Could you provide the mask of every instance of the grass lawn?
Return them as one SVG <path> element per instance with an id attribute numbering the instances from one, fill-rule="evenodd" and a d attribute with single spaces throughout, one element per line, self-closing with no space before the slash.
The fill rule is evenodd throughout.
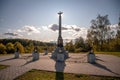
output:
<path id="1" fill-rule="evenodd" d="M 0 70 L 4 69 L 8 67 L 10 66 L 5 65 L 1 65 L 0 63 Z"/>
<path id="2" fill-rule="evenodd" d="M 32 69 L 34 70 L 31 70 L 22 75 L 15 79 L 16 80 L 120 80 L 120 78 L 115 77 L 111 77 L 97 76 L 84 75 L 78 74 L 63 73 L 61 72 L 54 72 L 44 71 L 38 70 Z"/>
<path id="3" fill-rule="evenodd" d="M 120 57 L 120 52 L 95 52 L 95 54 L 101 54 L 114 55 Z"/>

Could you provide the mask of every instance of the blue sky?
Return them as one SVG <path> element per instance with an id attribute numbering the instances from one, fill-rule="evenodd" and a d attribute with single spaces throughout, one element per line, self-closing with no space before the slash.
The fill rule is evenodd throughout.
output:
<path id="1" fill-rule="evenodd" d="M 54 38 L 49 36 L 53 35 L 54 34 L 48 35 L 47 34 L 49 33 L 46 33 L 45 29 L 50 28 L 52 24 L 58 24 L 58 17 L 57 13 L 60 11 L 63 11 L 63 19 L 62 24 L 68 27 L 67 25 L 71 26 L 76 26 L 79 28 L 83 28 L 80 30 L 87 28 L 89 28 L 91 20 L 96 18 L 98 14 L 104 15 L 108 14 L 109 15 L 109 19 L 111 23 L 112 24 L 116 24 L 118 23 L 118 19 L 120 15 L 120 0 L 0 0 L 0 38 L 3 38 L 7 35 L 2 35 L 7 32 L 14 33 L 22 35 L 22 38 L 31 38 L 39 40 L 43 40 L 45 39 L 42 35 L 43 38 L 39 37 L 38 39 L 33 37 L 33 35 L 36 35 L 44 34 L 44 36 L 49 37 L 49 38 L 45 40 L 54 40 L 57 36 L 56 34 Z M 69 35 L 74 34 L 74 33 L 78 35 L 81 34 L 85 35 L 84 34 L 79 32 L 79 34 L 77 34 L 78 32 L 77 33 L 73 32 L 72 33 L 70 31 L 70 27 L 69 26 L 69 32 L 66 33 L 62 35 L 68 35 L 69 38 L 71 37 Z M 28 31 L 27 33 L 29 33 L 29 35 L 24 35 L 22 31 L 24 28 Z M 29 31 L 30 30 L 26 29 L 29 28 L 33 30 L 33 32 L 30 32 Z M 41 33 L 39 33 L 37 34 L 35 31 L 37 30 Z M 26 28 L 26 25 L 28 27 Z M 70 32 L 70 34 L 68 34 Z M 73 35 L 72 37 L 74 37 Z M 43 29 L 45 30 L 42 30 Z M 84 33 L 84 30 L 83 31 Z M 25 33 L 25 30 L 24 32 Z"/>

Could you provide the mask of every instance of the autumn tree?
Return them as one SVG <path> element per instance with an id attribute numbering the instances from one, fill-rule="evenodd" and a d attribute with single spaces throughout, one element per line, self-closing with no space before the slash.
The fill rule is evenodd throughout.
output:
<path id="1" fill-rule="evenodd" d="M 75 45 L 75 52 L 83 52 L 87 51 L 87 44 L 86 44 L 84 39 L 81 37 L 80 37 L 76 39 L 75 42 L 74 47 Z"/>
<path id="2" fill-rule="evenodd" d="M 32 52 L 34 48 L 34 44 L 33 43 L 29 43 L 25 48 L 25 52 L 27 53 L 31 53 Z"/>
<path id="3" fill-rule="evenodd" d="M 7 53 L 14 53 L 14 44 L 13 44 L 10 42 L 6 44 L 6 49 Z"/>
<path id="4" fill-rule="evenodd" d="M 72 41 L 71 40 L 68 44 L 67 42 L 65 47 L 67 51 L 68 50 L 70 52 L 75 52 L 75 48 Z"/>
<path id="5" fill-rule="evenodd" d="M 6 54 L 7 53 L 6 50 L 6 46 L 1 43 L 0 44 L 0 54 Z"/>
<path id="6" fill-rule="evenodd" d="M 83 48 L 84 46 L 84 39 L 81 37 L 80 37 L 76 39 L 75 42 L 75 48 Z"/>
<path id="7" fill-rule="evenodd" d="M 119 17 L 119 22 L 117 28 L 117 32 L 116 37 L 119 38 L 120 38 L 120 19 Z"/>
<path id="8" fill-rule="evenodd" d="M 120 18 L 119 16 L 119 20 L 117 28 L 116 39 L 116 50 L 119 51 L 120 51 Z"/>
<path id="9" fill-rule="evenodd" d="M 19 42 L 15 42 L 14 47 L 15 45 L 15 49 L 18 48 L 20 53 L 24 53 L 24 49 L 23 45 Z"/>
<path id="10" fill-rule="evenodd" d="M 111 36 L 111 32 L 109 31 L 111 31 L 109 26 L 110 24 L 110 22 L 108 18 L 108 15 L 103 16 L 99 15 L 98 14 L 97 18 L 92 20 L 91 23 L 90 29 L 88 31 L 87 37 L 89 42 L 91 45 L 91 46 L 95 47 L 101 51 L 103 50 L 103 45 L 105 40 L 106 41 L 110 36 L 107 35 L 110 34 Z"/>

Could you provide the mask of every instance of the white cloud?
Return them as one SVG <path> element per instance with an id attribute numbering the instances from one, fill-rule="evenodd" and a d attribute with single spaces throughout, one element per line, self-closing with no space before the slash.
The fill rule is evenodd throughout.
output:
<path id="1" fill-rule="evenodd" d="M 21 27 L 23 28 L 16 30 L 19 32 L 24 32 L 28 34 L 29 35 L 31 35 L 33 33 L 40 33 L 40 28 L 37 28 L 33 26 L 25 25 L 27 26 Z"/>
<path id="2" fill-rule="evenodd" d="M 84 37 L 82 38 L 86 39 L 87 32 L 87 28 L 83 27 L 80 27 L 76 25 L 63 25 L 62 29 L 62 33 L 63 39 L 67 40 L 71 41 L 69 40 L 75 39 L 79 37 Z M 52 24 L 47 27 L 52 30 L 54 32 L 58 31 L 59 27 L 59 26 L 55 24 Z M 53 35 L 55 35 L 54 33 Z M 58 33 L 57 32 L 57 34 L 58 34 Z M 56 39 L 57 39 L 57 38 L 56 37 Z"/>
<path id="3" fill-rule="evenodd" d="M 7 32 L 3 34 L 4 36 L 2 37 L 7 38 L 21 38 L 23 35 L 20 34 L 15 32 Z"/>
<path id="4" fill-rule="evenodd" d="M 83 37 L 85 39 L 86 39 L 87 31 L 89 29 L 85 28 L 81 27 L 83 28 L 79 28 L 82 29 L 80 31 L 75 33 L 75 34 L 72 35 L 76 37 L 74 38 Z"/>
<path id="5" fill-rule="evenodd" d="M 55 24 L 52 24 L 48 26 L 48 28 L 54 31 L 59 30 L 59 25 Z M 63 30 L 67 30 L 67 28 L 62 26 L 61 30 L 62 29 Z"/>
<path id="6" fill-rule="evenodd" d="M 23 36 L 21 37 L 24 38 L 38 40 L 47 42 L 52 41 L 56 41 L 58 37 L 58 32 L 59 26 L 56 24 L 51 24 L 47 26 L 41 26 L 37 27 L 33 26 L 26 25 L 28 26 L 23 26 L 22 28 L 12 31 L 14 30 L 10 29 L 10 32 L 17 32 L 15 33 L 7 33 L 4 35 L 8 35 L 8 34 L 10 35 L 17 36 L 18 34 Z M 62 30 L 62 36 L 65 41 L 69 41 L 73 39 L 75 39 L 81 36 L 81 37 L 85 38 L 87 33 L 87 29 L 85 28 L 80 27 L 76 25 L 63 25 Z"/>
<path id="7" fill-rule="evenodd" d="M 61 29 L 64 31 L 70 30 L 79 31 L 80 31 L 80 27 L 79 27 L 75 25 L 63 25 Z M 59 30 L 59 26 L 56 24 L 52 24 L 47 27 L 54 31 Z"/>
<path id="8" fill-rule="evenodd" d="M 17 30 L 9 29 L 9 31 L 2 36 L 5 36 L 5 34 L 7 38 L 7 36 L 10 37 L 20 37 L 30 39 L 43 41 L 47 42 L 52 41 L 57 41 L 58 36 L 58 32 L 59 26 L 56 24 L 51 24 L 47 26 L 41 26 L 37 27 L 33 26 L 26 25 L 28 26 L 23 26 L 23 27 Z M 76 25 L 63 25 L 62 30 L 62 38 L 63 38 L 65 42 L 75 39 L 79 37 L 83 37 L 85 40 L 86 38 L 88 28 L 84 27 L 80 27 Z M 110 25 L 110 28 L 115 31 L 119 28 L 116 28 L 119 26 L 116 24 L 114 25 Z"/>
<path id="9" fill-rule="evenodd" d="M 79 30 L 81 30 L 80 27 L 79 27 L 76 25 L 65 25 L 63 26 L 69 30 L 81 31 Z"/>
<path id="10" fill-rule="evenodd" d="M 43 26 L 39 29 L 42 30 L 48 31 L 49 30 L 48 26 Z"/>
<path id="11" fill-rule="evenodd" d="M 115 25 L 110 25 L 110 28 L 113 29 L 117 30 L 118 28 L 118 24 L 113 24 Z"/>
<path id="12" fill-rule="evenodd" d="M 9 35 L 14 36 L 18 36 L 18 34 L 17 33 L 13 33 L 7 32 L 8 33 L 4 33 L 4 35 Z"/>

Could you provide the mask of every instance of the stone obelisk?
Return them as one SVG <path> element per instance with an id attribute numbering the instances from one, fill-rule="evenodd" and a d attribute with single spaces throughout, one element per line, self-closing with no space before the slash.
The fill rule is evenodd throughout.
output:
<path id="1" fill-rule="evenodd" d="M 62 16 L 60 16 L 64 13 L 60 11 L 58 14 L 59 16 L 59 33 L 57 42 L 57 46 L 53 52 L 52 51 L 52 56 L 50 57 L 56 61 L 65 61 L 68 57 L 68 51 L 65 50 L 63 46 L 62 32 Z"/>
<path id="2" fill-rule="evenodd" d="M 57 44 L 58 47 L 63 47 L 63 40 L 61 34 L 62 36 L 61 31 L 61 25 L 62 27 L 61 22 L 62 24 L 61 19 L 61 14 L 64 12 L 60 12 L 58 13 L 59 15 L 59 34 Z"/>

